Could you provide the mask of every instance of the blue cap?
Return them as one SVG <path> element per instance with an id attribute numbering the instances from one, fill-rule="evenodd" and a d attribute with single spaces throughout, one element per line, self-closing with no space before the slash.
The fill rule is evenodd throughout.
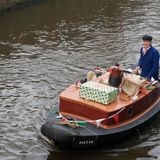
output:
<path id="1" fill-rule="evenodd" d="M 145 35 L 142 37 L 143 42 L 144 41 L 152 41 L 153 38 L 151 37 L 153 36 Z"/>

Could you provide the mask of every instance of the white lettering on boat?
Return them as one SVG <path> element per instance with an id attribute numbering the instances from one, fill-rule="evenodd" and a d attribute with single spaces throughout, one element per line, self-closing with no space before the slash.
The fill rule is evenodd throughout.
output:
<path id="1" fill-rule="evenodd" d="M 93 144 L 95 142 L 92 140 L 88 140 L 84 141 L 79 141 L 79 144 L 82 145 L 89 144 Z"/>

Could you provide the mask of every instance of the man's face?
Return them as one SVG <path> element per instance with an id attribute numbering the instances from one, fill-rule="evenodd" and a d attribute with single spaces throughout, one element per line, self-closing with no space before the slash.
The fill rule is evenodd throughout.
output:
<path id="1" fill-rule="evenodd" d="M 151 46 L 151 41 L 146 40 L 142 42 L 144 43 L 143 44 L 144 48 L 147 48 Z"/>

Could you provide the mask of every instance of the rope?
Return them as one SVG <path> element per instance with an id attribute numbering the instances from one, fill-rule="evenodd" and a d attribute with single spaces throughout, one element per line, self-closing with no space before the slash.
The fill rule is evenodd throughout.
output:
<path id="1" fill-rule="evenodd" d="M 65 120 L 57 123 L 62 124 L 66 124 L 70 126 L 75 127 L 75 126 L 78 127 L 76 126 L 80 127 L 84 127 L 88 124 L 86 124 L 87 122 L 90 123 L 96 122 L 98 128 L 102 121 L 103 122 L 105 120 L 106 120 L 110 119 L 114 117 L 120 113 L 126 108 L 124 106 L 123 108 L 114 114 L 109 117 L 105 118 L 103 118 L 95 120 L 91 120 L 81 121 L 73 120 L 69 120 L 62 115 L 60 113 L 59 116 L 56 118 L 62 120 L 62 119 Z"/>

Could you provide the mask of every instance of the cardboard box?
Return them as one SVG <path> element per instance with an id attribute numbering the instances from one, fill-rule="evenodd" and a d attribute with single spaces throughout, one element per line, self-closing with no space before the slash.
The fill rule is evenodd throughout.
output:
<path id="1" fill-rule="evenodd" d="M 87 99 L 97 102 L 104 104 L 109 104 L 117 99 L 118 94 L 118 90 L 117 88 L 102 84 L 92 81 L 89 81 L 85 83 L 80 85 L 80 93 L 79 93 L 81 98 Z"/>

